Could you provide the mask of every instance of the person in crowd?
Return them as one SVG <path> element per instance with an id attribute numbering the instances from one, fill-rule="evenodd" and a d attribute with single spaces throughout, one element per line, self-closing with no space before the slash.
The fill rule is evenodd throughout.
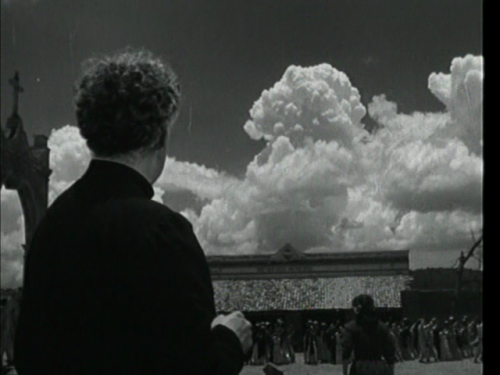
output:
<path id="1" fill-rule="evenodd" d="M 269 321 L 265 321 L 263 325 L 263 332 L 264 354 L 264 363 L 270 363 L 272 360 L 272 339 L 271 328 L 272 330 L 271 324 Z"/>
<path id="2" fill-rule="evenodd" d="M 407 361 L 412 359 L 411 344 L 410 323 L 408 318 L 403 318 L 401 322 L 400 337 L 400 343 L 402 354 L 403 360 Z"/>
<path id="3" fill-rule="evenodd" d="M 293 339 L 294 331 L 292 325 L 288 324 L 285 328 L 283 335 L 283 350 L 285 357 L 286 363 L 295 363 L 295 352 L 293 346 Z"/>
<path id="4" fill-rule="evenodd" d="M 460 360 L 462 359 L 462 355 L 459 349 L 457 341 L 457 337 L 456 322 L 454 317 L 450 316 L 448 320 L 449 322 L 448 335 L 447 334 L 449 347 L 452 355 L 453 360 Z"/>
<path id="5" fill-rule="evenodd" d="M 466 358 L 464 354 L 464 350 L 465 344 L 463 340 L 462 325 L 461 320 L 457 320 L 455 323 L 454 328 L 456 344 L 457 344 L 457 349 L 460 355 L 460 359 Z"/>
<path id="6" fill-rule="evenodd" d="M 0 365 L 3 366 L 4 364 L 3 356 L 4 352 L 4 339 L 6 327 L 6 322 L 5 313 L 4 313 L 7 300 L 7 298 L 1 298 L 0 303 L 0 317 L 1 321 L 0 338 Z"/>
<path id="7" fill-rule="evenodd" d="M 410 330 L 412 335 L 414 351 L 415 351 L 415 358 L 419 358 L 420 357 L 419 344 L 419 327 L 421 320 L 417 319 L 413 324 Z"/>
<path id="8" fill-rule="evenodd" d="M 449 345 L 448 334 L 449 324 L 448 320 L 445 320 L 442 330 L 440 332 L 440 347 L 441 355 L 440 360 L 443 361 L 449 361 L 453 359 Z"/>
<path id="9" fill-rule="evenodd" d="M 476 328 L 477 332 L 475 340 L 473 341 L 473 345 L 475 349 L 474 359 L 474 363 L 482 363 L 483 361 L 483 324 L 482 320 L 478 319 L 476 324 Z"/>
<path id="10" fill-rule="evenodd" d="M 259 359 L 258 364 L 266 364 L 271 362 L 272 356 L 272 340 L 270 332 L 270 323 L 266 321 L 260 322 L 260 326 L 259 333 L 260 331 L 259 340 Z"/>
<path id="11" fill-rule="evenodd" d="M 399 330 L 398 326 L 396 322 L 393 322 L 389 327 L 389 331 L 393 338 L 395 345 L 395 354 L 396 362 L 401 362 L 403 361 L 401 349 L 400 344 L 400 339 Z"/>
<path id="12" fill-rule="evenodd" d="M 355 316 L 354 320 L 345 325 L 342 331 L 343 367 L 343 374 L 369 375 L 393 375 L 395 371 L 396 352 L 395 341 L 386 325 L 380 322 L 376 314 L 374 301 L 372 297 L 368 295 L 359 295 L 353 299 L 352 304 Z"/>
<path id="13" fill-rule="evenodd" d="M 427 345 L 429 352 L 429 360 L 432 360 L 431 359 L 435 362 L 439 361 L 439 357 L 436 346 L 435 347 L 434 334 L 434 329 L 437 323 L 437 320 L 433 317 L 425 327 L 425 332 Z"/>
<path id="14" fill-rule="evenodd" d="M 413 324 L 408 318 L 407 322 L 408 328 L 408 342 L 407 340 L 408 349 L 411 359 L 414 359 L 418 357 L 415 347 L 414 343 L 413 328 Z"/>
<path id="15" fill-rule="evenodd" d="M 434 317 L 434 318 L 431 319 L 435 322 L 434 323 L 431 330 L 432 332 L 432 341 L 436 350 L 437 358 L 438 361 L 441 360 L 441 341 L 439 337 L 439 332 L 441 328 L 440 323 L 438 319 Z"/>
<path id="16" fill-rule="evenodd" d="M 307 361 L 306 363 L 315 365 L 318 364 L 318 355 L 317 340 L 316 338 L 317 334 L 317 330 L 314 321 L 309 320 L 307 325 L 305 339 L 305 357 Z"/>
<path id="17" fill-rule="evenodd" d="M 398 360 L 402 362 L 406 360 L 406 354 L 405 352 L 406 350 L 404 346 L 405 344 L 403 339 L 402 332 L 404 328 L 401 320 L 400 320 L 394 325 L 396 325 L 395 329 L 395 333 L 397 341 L 397 347 L 398 355 L 399 359 Z"/>
<path id="18" fill-rule="evenodd" d="M 281 338 L 281 334 L 279 324 L 275 324 L 275 326 L 272 333 L 272 363 L 278 365 L 280 365 L 284 363 L 282 353 Z"/>
<path id="19" fill-rule="evenodd" d="M 475 358 L 477 351 L 477 338 L 478 334 L 477 327 L 477 320 L 475 319 L 471 319 L 467 326 L 468 335 L 471 348 L 472 355 L 470 357 Z"/>
<path id="20" fill-rule="evenodd" d="M 329 363 L 334 364 L 335 364 L 335 342 L 336 340 L 335 335 L 336 327 L 335 329 L 335 325 L 332 321 L 328 327 L 325 334 L 326 336 L 327 347 L 329 359 Z"/>
<path id="21" fill-rule="evenodd" d="M 1 338 L 0 351 L 0 360 L 2 368 L 7 365 L 7 360 L 6 355 L 7 349 L 7 339 L 9 336 L 9 332 L 10 328 L 9 327 L 10 323 L 8 321 L 7 307 L 7 303 L 9 299 L 9 296 L 5 296 L 7 297 L 1 299 L 1 312 L 0 316 L 1 320 L 1 333 L 0 340 Z"/>
<path id="22" fill-rule="evenodd" d="M 260 365 L 261 354 L 259 350 L 261 345 L 262 337 L 262 324 L 259 322 L 254 325 L 253 333 L 252 331 L 253 336 L 253 340 L 252 353 L 249 363 L 251 365 Z"/>
<path id="23" fill-rule="evenodd" d="M 205 255 L 193 231 L 192 225 L 184 216 L 153 200 L 153 185 L 163 171 L 167 155 L 168 136 L 178 115 L 181 100 L 180 87 L 176 75 L 166 63 L 149 52 L 126 50 L 113 55 L 93 59 L 77 84 L 75 97 L 77 125 L 91 152 L 92 159 L 86 173 L 56 199 L 48 209 L 35 231 L 26 260 L 24 286 L 14 352 L 15 365 L 19 375 L 60 374 L 187 374 L 237 375 L 241 370 L 252 343 L 251 325 L 240 312 L 216 316 L 213 288 Z"/>
<path id="24" fill-rule="evenodd" d="M 466 318 L 468 317 L 464 316 L 459 320 L 457 320 L 456 332 L 457 336 L 457 341 L 458 347 L 462 356 L 463 359 L 468 358 L 467 341 L 467 336 L 466 338 L 464 319 L 468 319 Z"/>
<path id="25" fill-rule="evenodd" d="M 335 360 L 336 364 L 342 364 L 343 362 L 343 357 L 342 338 L 342 327 L 340 324 L 337 328 L 336 335 L 335 333 L 336 339 L 336 343 Z"/>
<path id="26" fill-rule="evenodd" d="M 323 324 L 318 322 L 317 328 L 318 330 L 317 338 L 318 354 L 318 363 L 324 363 L 325 357 L 325 339 L 324 341 L 325 330 Z"/>
<path id="27" fill-rule="evenodd" d="M 425 318 L 421 318 L 418 327 L 418 343 L 419 353 L 420 355 L 419 362 L 423 363 L 427 363 L 430 362 L 428 344 L 426 332 L 426 322 Z"/>
<path id="28" fill-rule="evenodd" d="M 322 348 L 322 341 L 320 335 L 320 325 L 318 321 L 314 319 L 313 324 L 313 338 L 316 350 L 316 364 L 320 364 L 321 362 Z"/>
<path id="29" fill-rule="evenodd" d="M 310 327 L 309 329 L 310 324 L 310 320 L 308 320 L 306 324 L 305 324 L 303 337 L 302 339 L 303 347 L 302 347 L 304 355 L 304 363 L 307 364 L 309 363 L 309 350 L 308 352 L 309 345 L 309 341 Z"/>
<path id="30" fill-rule="evenodd" d="M 3 366 L 4 357 L 5 359 L 5 368 L 12 368 L 14 364 L 14 354 L 15 334 L 18 323 L 20 300 L 22 296 L 22 288 L 18 288 L 17 290 L 13 289 L 8 290 L 8 296 L 5 302 L 1 317 L 1 354 L 0 358 Z"/>
<path id="31" fill-rule="evenodd" d="M 462 319 L 461 326 L 461 334 L 463 345 L 463 349 L 464 357 L 467 358 L 471 358 L 473 355 L 471 343 L 471 340 L 469 336 L 468 326 L 469 322 L 469 318 L 465 315 Z"/>

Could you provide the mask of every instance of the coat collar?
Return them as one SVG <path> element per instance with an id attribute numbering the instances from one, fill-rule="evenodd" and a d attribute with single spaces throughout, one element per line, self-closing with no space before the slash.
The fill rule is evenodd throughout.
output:
<path id="1" fill-rule="evenodd" d="M 154 195 L 154 189 L 144 176 L 132 168 L 120 163 L 109 161 L 92 159 L 86 172 L 83 178 L 88 178 L 92 180 L 96 179 L 100 181 L 104 188 L 116 188 L 116 192 L 125 192 L 130 195 L 151 199 Z"/>

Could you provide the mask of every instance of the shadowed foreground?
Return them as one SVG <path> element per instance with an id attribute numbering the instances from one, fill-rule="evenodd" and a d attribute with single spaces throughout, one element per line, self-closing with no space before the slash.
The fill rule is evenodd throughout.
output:
<path id="1" fill-rule="evenodd" d="M 474 364 L 471 358 L 467 360 L 426 364 L 419 363 L 418 361 L 409 361 L 396 364 L 396 375 L 483 375 L 483 364 Z M 342 375 L 342 366 L 329 364 L 311 365 L 305 365 L 303 362 L 303 354 L 297 354 L 297 363 L 289 365 L 277 366 L 286 375 Z M 262 370 L 264 366 L 245 366 L 240 375 L 264 375 Z M 16 375 L 16 371 L 10 371 L 7 375 Z M 2 375 L 7 373 L 2 370 Z"/>
<path id="2" fill-rule="evenodd" d="M 467 360 L 446 362 L 440 362 L 428 364 L 423 364 L 416 361 L 408 361 L 396 364 L 396 375 L 481 375 L 483 372 L 483 364 L 473 364 L 472 358 Z M 297 354 L 297 363 L 289 365 L 277 366 L 286 375 L 342 375 L 342 366 L 329 364 L 311 365 L 304 365 L 302 354 Z M 245 366 L 240 375 L 263 375 L 263 366 Z"/>

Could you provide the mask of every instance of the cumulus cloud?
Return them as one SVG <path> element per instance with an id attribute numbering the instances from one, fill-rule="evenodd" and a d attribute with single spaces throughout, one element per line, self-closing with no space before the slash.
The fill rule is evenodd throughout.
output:
<path id="1" fill-rule="evenodd" d="M 482 135 L 483 121 L 482 117 L 484 66 L 484 61 L 482 56 L 477 56 L 467 55 L 466 57 L 453 59 L 450 70 L 450 74 L 436 73 L 431 74 L 428 82 L 428 86 L 431 91 L 438 99 L 444 103 L 451 116 L 450 132 L 464 142 L 470 151 L 478 155 L 482 155 Z"/>
<path id="2" fill-rule="evenodd" d="M 288 68 L 281 79 L 271 88 L 263 92 L 250 111 L 250 118 L 243 127 L 253 140 L 263 139 L 267 141 L 266 146 L 247 167 L 244 180 L 239 183 L 237 192 L 228 191 L 224 196 L 206 205 L 198 216 L 190 214 L 202 243 L 210 254 L 228 251 L 239 253 L 274 251 L 288 241 L 303 249 L 326 246 L 332 242 L 331 227 L 339 221 L 346 207 L 348 187 L 363 178 L 360 168 L 357 144 L 368 135 L 360 121 L 367 111 L 361 103 L 359 91 L 350 82 L 346 75 L 327 64 L 307 68 L 294 66 Z"/>
<path id="3" fill-rule="evenodd" d="M 50 166 L 52 173 L 49 183 L 49 204 L 61 193 L 65 190 L 84 173 L 89 163 L 91 157 L 90 152 L 86 145 L 85 141 L 81 136 L 77 127 L 67 125 L 59 129 L 52 131 L 49 138 L 48 145 L 50 149 Z"/>
<path id="4" fill-rule="evenodd" d="M 368 106 L 368 112 L 371 117 L 376 120 L 380 122 L 387 122 L 397 116 L 397 104 L 393 102 L 387 100 L 385 94 L 381 94 L 381 95 L 373 97 L 372 102 Z"/>
<path id="5" fill-rule="evenodd" d="M 361 103 L 359 91 L 351 85 L 347 75 L 326 64 L 306 68 L 290 66 L 279 81 L 261 95 L 254 104 L 244 128 L 251 139 L 266 139 L 267 145 L 248 166 L 244 180 L 238 186 L 238 195 L 230 192 L 206 205 L 198 216 L 189 211 L 189 215 L 207 252 L 218 253 L 261 252 L 274 251 L 288 241 L 303 250 L 324 251 L 391 249 L 464 249 L 470 240 L 470 230 L 479 230 L 481 226 L 483 160 L 480 152 L 482 121 L 479 115 L 482 105 L 482 57 L 468 57 L 453 59 L 450 74 L 431 74 L 429 80 L 430 91 L 447 106 L 445 112 L 400 114 L 396 103 L 388 100 L 384 94 L 376 96 L 368 106 L 368 114 L 379 123 L 378 130 L 372 134 L 365 133 L 362 119 L 367 111 Z"/>
<path id="6" fill-rule="evenodd" d="M 429 87 L 431 92 L 446 105 L 447 111 L 440 113 L 423 113 L 401 114 L 397 112 L 397 104 L 387 100 L 384 95 L 375 97 L 369 107 L 369 114 L 383 126 L 364 150 L 366 164 L 372 167 L 372 180 L 377 184 L 382 201 L 396 210 L 405 212 L 414 211 L 424 213 L 460 210 L 474 214 L 480 214 L 482 209 L 482 188 L 483 162 L 480 150 L 482 146 L 482 119 L 480 115 L 482 107 L 482 57 L 467 56 L 452 60 L 451 74 L 432 73 L 429 78 Z M 466 98 L 463 93 L 465 89 L 468 93 Z"/>
<path id="7" fill-rule="evenodd" d="M 2 0 L 1 4 L 6 6 L 10 6 L 13 4 L 17 4 L 25 6 L 33 5 L 38 3 L 42 0 Z"/>
<path id="8" fill-rule="evenodd" d="M 470 231 L 479 231 L 482 226 L 482 105 L 483 57 L 468 56 L 452 60 L 450 73 L 430 73 L 428 84 L 431 93 L 445 105 L 442 112 L 400 114 L 397 104 L 382 94 L 374 97 L 366 109 L 362 104 L 360 91 L 352 85 L 347 75 L 327 64 L 308 67 L 290 66 L 273 86 L 265 90 L 252 106 L 244 129 L 250 138 L 265 141 L 265 146 L 248 165 L 242 179 L 199 164 L 168 159 L 163 174 L 155 185 L 155 200 L 163 202 L 182 212 L 192 223 L 203 247 L 208 254 L 243 254 L 275 251 L 287 242 L 300 249 L 310 251 L 341 251 L 411 249 L 417 254 L 431 251 L 464 250 L 470 245 Z M 67 126 L 50 133 L 51 161 L 50 202 L 84 173 L 90 159 L 89 152 L 76 127 Z M 15 193 L 2 189 L 2 285 L 13 285 L 21 281 L 22 257 L 19 247 L 23 237 L 21 212 Z M 362 121 L 367 112 L 378 124 L 375 131 L 368 134 Z"/>
<path id="9" fill-rule="evenodd" d="M 13 288 L 22 284 L 23 254 L 20 244 L 24 242 L 24 236 L 23 223 L 21 222 L 17 223 L 19 228 L 10 232 L 4 232 L 2 229 L 1 236 L 1 275 L 0 282 L 3 288 Z"/>
<path id="10" fill-rule="evenodd" d="M 359 90 L 352 86 L 347 75 L 326 64 L 322 64 L 311 68 L 291 66 L 286 70 L 283 77 L 270 90 L 264 90 L 261 96 L 254 104 L 250 112 L 251 119 L 246 122 L 244 129 L 252 139 L 263 139 L 272 142 L 280 136 L 286 136 L 294 146 L 302 146 L 307 139 L 330 141 L 334 139 L 341 143 L 345 147 L 350 146 L 356 132 L 362 129 L 361 121 L 367 111 L 360 101 Z"/>
<path id="11" fill-rule="evenodd" d="M 201 200 L 212 200 L 218 198 L 227 190 L 235 187 L 239 182 L 239 180 L 222 172 L 193 163 L 177 161 L 175 158 L 167 158 L 164 170 L 156 185 L 169 192 L 188 191 L 192 193 Z"/>
<path id="12" fill-rule="evenodd" d="M 22 279 L 23 257 L 23 253 L 20 244 L 24 243 L 24 225 L 23 221 L 20 201 L 15 191 L 6 190 L 2 187 L 1 192 L 1 249 L 1 265 L 0 284 L 4 287 L 15 287 L 21 284 Z"/>

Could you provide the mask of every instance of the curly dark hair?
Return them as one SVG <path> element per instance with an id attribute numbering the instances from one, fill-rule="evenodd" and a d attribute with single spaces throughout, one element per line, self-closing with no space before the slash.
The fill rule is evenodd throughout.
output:
<path id="1" fill-rule="evenodd" d="M 108 157 L 126 155 L 132 152 L 158 149 L 164 144 L 166 136 L 180 105 L 180 87 L 177 77 L 169 65 L 148 51 L 128 48 L 113 55 L 90 59 L 85 63 L 87 67 L 83 76 L 75 86 L 75 99 L 77 123 L 82 136 L 87 142 L 88 147 L 98 156 Z"/>

